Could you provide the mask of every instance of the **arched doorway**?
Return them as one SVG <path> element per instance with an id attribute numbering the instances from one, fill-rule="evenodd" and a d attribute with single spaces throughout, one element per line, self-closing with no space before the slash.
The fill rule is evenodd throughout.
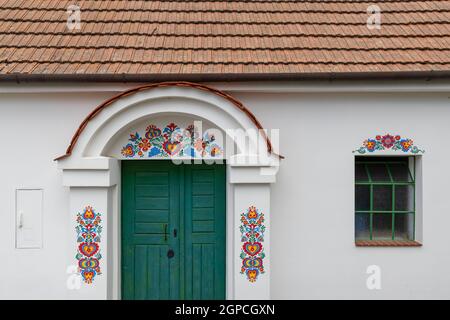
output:
<path id="1" fill-rule="evenodd" d="M 175 150 L 170 141 L 149 144 L 160 147 L 160 155 L 154 156 L 159 151 L 141 147 L 142 139 L 136 142 L 136 132 L 141 137 L 147 133 L 146 128 L 159 131 L 177 121 L 185 123 L 180 128 L 193 120 L 205 122 L 207 130 L 214 128 L 223 134 L 223 156 L 218 158 L 226 161 L 222 166 L 224 185 L 226 227 L 217 229 L 218 234 L 223 233 L 226 242 L 224 291 L 226 299 L 270 299 L 270 184 L 274 183 L 279 157 L 272 152 L 272 147 L 264 132 L 258 131 L 262 126 L 251 113 L 239 102 L 225 93 L 202 85 L 181 82 L 150 85 L 127 91 L 107 101 L 93 111 L 80 126 L 64 156 L 57 159 L 59 166 L 63 171 L 63 185 L 71 187 L 70 212 L 72 219 L 83 206 L 88 205 L 103 213 L 103 237 L 100 244 L 102 252 L 102 274 L 92 283 L 71 294 L 76 298 L 121 298 L 124 291 L 121 287 L 125 275 L 122 266 L 122 237 L 123 223 L 122 172 L 128 165 L 124 162 L 140 163 L 148 168 L 156 168 L 156 162 L 173 160 L 172 156 L 167 157 L 167 150 Z M 257 208 L 258 212 L 264 212 L 265 234 L 263 244 L 245 247 L 240 230 L 241 214 L 251 207 Z M 264 262 L 264 269 L 260 266 L 249 274 L 241 252 L 250 248 L 262 249 L 264 244 Z M 168 225 L 165 233 L 164 222 L 147 221 L 146 228 L 156 228 L 159 239 L 170 232 L 174 241 L 173 232 L 179 225 Z M 189 160 L 195 152 L 187 148 L 183 155 L 178 154 L 177 160 Z M 214 160 L 211 154 L 202 154 L 200 147 L 200 156 L 194 158 L 200 161 Z M 206 254 L 206 258 L 197 258 L 204 265 L 213 250 L 200 248 Z M 211 222 L 206 221 L 195 226 L 201 230 L 211 228 Z M 229 132 L 244 132 L 253 131 L 251 135 L 235 136 Z M 177 293 L 177 288 L 186 285 L 182 280 L 172 286 Z M 189 294 L 172 296 L 174 298 L 190 298 Z M 76 248 L 77 244 L 69 235 L 69 242 Z M 146 254 L 157 254 L 147 247 Z M 134 149 L 127 154 L 128 143 Z M 154 289 L 144 298 L 153 297 Z M 190 268 L 185 265 L 178 264 L 178 268 Z M 194 298 L 194 288 L 188 291 Z M 186 218 L 184 214 L 173 219 Z M 171 248 L 165 248 L 167 257 Z M 184 277 L 194 274 L 184 272 Z M 213 225 L 224 223 L 218 220 Z M 189 253 L 194 259 L 195 253 Z"/>

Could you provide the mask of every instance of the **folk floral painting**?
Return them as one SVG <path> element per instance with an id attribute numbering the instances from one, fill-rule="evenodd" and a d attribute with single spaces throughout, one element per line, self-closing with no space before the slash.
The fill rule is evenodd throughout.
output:
<path id="1" fill-rule="evenodd" d="M 178 157 L 201 158 L 207 157 L 211 158 L 215 158 L 223 155 L 223 148 L 218 144 L 214 135 L 207 132 L 201 134 L 195 130 L 194 126 L 190 125 L 186 128 L 182 128 L 174 123 L 169 123 L 162 129 L 153 124 L 149 125 L 143 134 L 137 132 L 130 135 L 129 141 L 126 145 L 122 147 L 121 154 L 126 158 L 163 158 Z"/>
<path id="2" fill-rule="evenodd" d="M 403 137 L 399 135 L 384 134 L 386 135 L 377 135 L 373 138 L 369 138 L 363 141 L 362 146 L 352 152 L 361 154 L 372 153 L 378 151 L 383 151 L 387 150 L 398 151 L 405 153 L 409 153 L 414 154 L 424 153 L 424 150 L 418 148 L 414 143 L 412 139 Z"/>
<path id="3" fill-rule="evenodd" d="M 265 273 L 263 263 L 265 256 L 263 244 L 264 240 L 265 227 L 264 222 L 264 214 L 254 206 L 250 206 L 246 211 L 241 214 L 241 227 L 240 225 L 241 241 L 242 245 L 240 257 L 242 261 L 241 274 L 245 274 L 249 282 L 255 282 L 258 278 L 259 275 Z"/>
<path id="4" fill-rule="evenodd" d="M 76 258 L 78 261 L 78 270 L 84 282 L 88 284 L 92 283 L 96 276 L 101 274 L 100 261 L 102 257 L 100 251 L 101 234 L 102 230 L 101 221 L 102 223 L 101 214 L 97 212 L 90 206 L 86 206 L 82 212 L 77 214 L 77 224 L 76 228 L 77 236 L 77 242 L 78 244 Z"/>

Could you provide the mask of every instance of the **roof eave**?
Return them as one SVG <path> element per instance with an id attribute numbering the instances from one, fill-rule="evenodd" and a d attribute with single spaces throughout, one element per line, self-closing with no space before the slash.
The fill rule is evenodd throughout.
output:
<path id="1" fill-rule="evenodd" d="M 283 81 L 292 80 L 296 81 L 301 80 L 377 80 L 434 79 L 450 79 L 450 70 L 436 71 L 413 71 L 391 72 L 359 72 L 337 73 L 256 73 L 226 74 L 17 74 L 0 74 L 0 82 L 52 82 L 56 81 L 69 82 L 151 82 L 174 81 L 208 82 L 221 81 Z"/>

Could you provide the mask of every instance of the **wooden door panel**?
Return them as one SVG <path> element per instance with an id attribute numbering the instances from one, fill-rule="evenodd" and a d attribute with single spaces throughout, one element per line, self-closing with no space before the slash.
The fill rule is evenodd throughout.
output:
<path id="1" fill-rule="evenodd" d="M 225 213 L 225 166 L 213 166 L 204 164 L 185 168 L 185 248 L 186 282 L 185 287 L 186 299 L 225 299 Z"/>
<path id="2" fill-rule="evenodd" d="M 122 298 L 127 299 L 225 299 L 225 167 L 220 165 L 175 165 L 169 161 L 122 161 Z M 167 256 L 170 249 L 173 253 L 173 257 Z"/>

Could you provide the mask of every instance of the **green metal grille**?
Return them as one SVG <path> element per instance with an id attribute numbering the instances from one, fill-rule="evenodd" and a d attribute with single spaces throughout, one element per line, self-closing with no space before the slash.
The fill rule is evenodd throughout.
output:
<path id="1" fill-rule="evenodd" d="M 376 157 L 356 157 L 355 166 L 364 171 L 366 175 L 366 179 L 355 180 L 355 208 L 356 218 L 360 215 L 368 215 L 369 221 L 368 226 L 369 232 L 368 236 L 361 237 L 357 240 L 374 240 L 374 231 L 377 231 L 374 225 L 374 220 L 382 215 L 391 215 L 391 240 L 399 240 L 396 230 L 396 216 L 405 215 L 412 215 L 412 230 L 411 234 L 407 240 L 415 240 L 415 157 L 395 157 L 388 161 L 385 157 L 377 159 Z M 390 208 L 383 208 L 383 210 L 374 207 L 374 200 L 380 193 L 376 190 L 381 187 L 390 188 L 392 191 Z M 411 193 L 408 200 L 411 204 L 409 210 L 399 210 L 396 205 L 397 192 L 404 186 L 411 186 L 405 189 L 411 188 Z M 369 202 L 368 210 L 362 210 L 357 208 L 358 197 L 357 186 L 365 186 L 368 190 L 369 194 L 368 198 Z M 402 168 L 407 174 L 406 181 L 402 181 L 394 175 L 396 166 L 402 166 Z M 383 168 L 388 175 L 382 179 L 377 179 L 372 170 L 376 166 L 379 168 Z M 410 158 L 412 162 L 410 165 Z M 388 201 L 385 202 L 389 205 Z"/>

